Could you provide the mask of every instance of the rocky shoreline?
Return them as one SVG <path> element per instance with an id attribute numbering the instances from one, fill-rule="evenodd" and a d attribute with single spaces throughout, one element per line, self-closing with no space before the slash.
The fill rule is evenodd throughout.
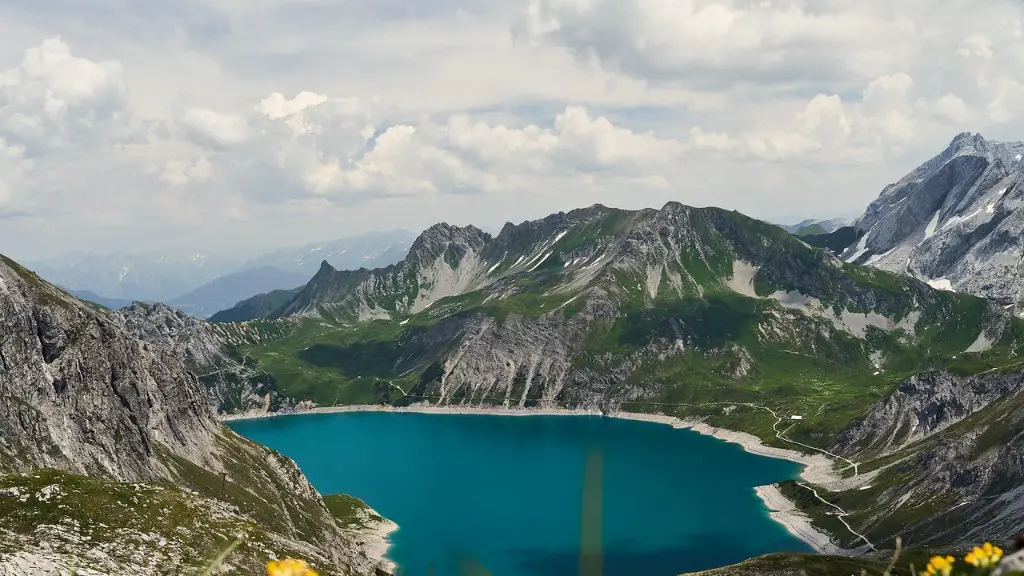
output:
<path id="1" fill-rule="evenodd" d="M 668 415 L 624 412 L 603 413 L 597 410 L 536 408 L 526 409 L 449 407 L 421 404 L 404 407 L 397 407 L 377 405 L 359 405 L 311 408 L 306 410 L 286 412 L 271 412 L 255 411 L 221 416 L 221 421 L 230 421 L 298 415 L 357 412 L 396 412 L 430 414 L 489 415 L 514 416 L 601 416 L 669 425 L 678 429 L 687 429 L 741 446 L 745 451 L 762 456 L 788 460 L 803 465 L 801 476 L 805 481 L 816 484 L 826 484 L 840 481 L 832 460 L 821 454 L 811 455 L 796 451 L 766 445 L 757 437 L 747 433 L 713 427 L 697 419 L 682 419 Z M 845 554 L 849 552 L 832 543 L 828 535 L 814 527 L 809 518 L 805 515 L 773 485 L 755 487 L 755 492 L 769 511 L 770 517 L 790 533 L 822 554 Z M 380 554 L 381 561 L 386 563 L 387 535 L 398 526 L 388 529 L 381 527 L 379 538 L 385 545 L 374 545 L 366 553 Z"/>
<path id="2" fill-rule="evenodd" d="M 397 569 L 397 565 L 387 557 L 387 553 L 391 546 L 390 535 L 400 527 L 391 520 L 384 517 L 368 506 L 361 513 L 361 520 L 363 527 L 349 532 L 357 544 L 365 553 L 367 557 L 377 562 L 380 569 L 390 574 L 394 574 Z"/>

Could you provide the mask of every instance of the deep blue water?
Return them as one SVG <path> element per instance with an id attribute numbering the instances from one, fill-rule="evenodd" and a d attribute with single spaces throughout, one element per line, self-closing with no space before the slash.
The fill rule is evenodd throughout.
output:
<path id="1" fill-rule="evenodd" d="M 237 432 L 293 458 L 320 492 L 353 494 L 399 525 L 389 555 L 408 576 L 425 576 L 431 563 L 437 576 L 458 576 L 458 565 L 470 554 L 495 576 L 570 576 L 578 573 L 583 482 L 588 452 L 599 449 L 603 463 L 604 576 L 666 576 L 733 563 L 767 552 L 810 550 L 770 519 L 752 487 L 797 477 L 799 464 L 747 454 L 737 445 L 663 425 L 589 416 L 494 416 L 366 412 L 290 416 L 230 423 Z"/>

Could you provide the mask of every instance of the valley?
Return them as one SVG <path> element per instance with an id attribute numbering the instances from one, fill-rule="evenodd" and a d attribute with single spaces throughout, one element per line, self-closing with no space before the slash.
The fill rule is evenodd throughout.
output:
<path id="1" fill-rule="evenodd" d="M 71 330 L 87 316 L 104 329 L 131 336 L 194 377 L 190 408 L 228 420 L 292 413 L 367 411 L 518 414 L 600 414 L 662 422 L 706 432 L 754 451 L 813 464 L 801 479 L 758 488 L 776 519 L 823 551 L 872 559 L 883 556 L 899 536 L 910 549 L 955 549 L 982 538 L 1010 538 L 1023 520 L 1024 463 L 1019 461 L 1024 395 L 1024 320 L 1008 300 L 953 291 L 917 274 L 887 269 L 882 258 L 851 257 L 835 237 L 853 232 L 858 246 L 870 235 L 838 223 L 807 223 L 803 237 L 732 211 L 670 203 L 659 209 L 623 210 L 597 205 L 506 226 L 495 236 L 472 226 L 434 225 L 417 237 L 402 261 L 374 269 L 338 270 L 325 261 L 305 285 L 254 296 L 203 321 L 165 304 L 134 303 L 118 310 L 80 303 L 13 262 L 5 261 L 30 298 L 15 308 L 75 311 L 58 330 Z M 197 467 L 171 449 L 159 448 L 158 458 L 168 469 L 154 476 L 192 487 L 202 476 L 214 490 L 218 458 Z M 35 464 L 124 481 L 146 481 L 155 473 L 112 473 L 33 455 Z M 927 169 L 940 172 L 961 158 L 992 159 L 957 140 Z M 371 529 L 348 546 L 379 548 Z M 220 442 L 232 442 L 212 421 L 198 424 Z M 201 552 L 181 543 L 178 559 L 198 558 Z M 911 200 L 934 189 L 932 183 L 904 192 Z M 57 358 L 71 341 L 54 336 Z M 59 486 L 82 481 L 74 476 L 52 480 Z M 199 492 L 213 504 L 225 495 Z M 118 491 L 117 485 L 97 485 L 93 490 Z M 40 450 L 30 441 L 18 450 Z"/>
<path id="2" fill-rule="evenodd" d="M 1012 536 L 1024 514 L 1012 501 L 1024 482 L 1024 469 L 1013 455 L 1020 428 L 1011 415 L 1022 390 L 1024 323 L 1010 304 L 930 286 L 927 278 L 877 268 L 875 258 L 864 268 L 851 258 L 815 248 L 771 225 L 718 209 L 697 209 L 671 203 L 659 210 L 625 211 L 596 206 L 506 227 L 495 237 L 476 229 L 437 225 L 421 234 L 402 263 L 374 271 L 340 272 L 325 264 L 305 287 L 255 314 L 244 301 L 232 315 L 241 322 L 211 325 L 212 330 L 235 334 L 225 348 L 248 359 L 274 382 L 276 393 L 304 406 L 434 406 L 458 410 L 590 411 L 659 414 L 752 434 L 769 446 L 830 455 L 844 479 L 814 486 L 783 483 L 779 489 L 841 547 L 853 549 L 869 541 L 882 550 L 898 535 L 912 546 L 956 546 L 982 533 Z M 960 136 L 929 170 L 936 171 L 985 147 L 966 148 Z M 260 414 L 260 406 L 250 406 L 244 413 Z"/>

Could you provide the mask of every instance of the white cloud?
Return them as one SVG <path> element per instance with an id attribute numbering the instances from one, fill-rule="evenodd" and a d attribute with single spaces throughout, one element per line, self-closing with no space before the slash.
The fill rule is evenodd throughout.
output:
<path id="1" fill-rule="evenodd" d="M 311 106 L 316 106 L 327 102 L 328 96 L 304 90 L 291 99 L 285 98 L 282 94 L 275 92 L 260 102 L 258 110 L 267 117 L 273 120 L 295 116 Z"/>
<path id="2" fill-rule="evenodd" d="M 123 68 L 118 62 L 106 61 L 98 62 L 72 55 L 69 46 L 59 38 L 52 38 L 24 51 L 21 63 L 0 73 L 0 136 L 22 147 L 28 157 L 77 145 L 102 145 L 136 138 L 145 128 L 133 122 L 125 115 L 126 89 L 123 79 Z"/>
<path id="3" fill-rule="evenodd" d="M 237 115 L 220 113 L 215 111 L 201 108 L 191 108 L 186 110 L 181 119 L 181 123 L 190 137 L 195 138 L 200 142 L 209 143 L 219 146 L 227 147 L 243 143 L 249 139 L 249 127 L 245 119 Z"/>
<path id="4" fill-rule="evenodd" d="M 142 5 L 121 0 L 100 0 L 98 14 L 68 0 L 0 6 L 0 251 L 30 246 L 52 253 L 73 245 L 113 251 L 122 246 L 204 244 L 219 246 L 303 242 L 372 228 L 425 227 L 437 219 L 493 225 L 598 202 L 634 208 L 676 200 L 696 205 L 716 204 L 772 219 L 856 213 L 884 186 L 940 150 L 956 132 L 968 130 L 1003 139 L 1024 133 L 1024 53 L 1020 2 L 952 0 L 939 9 L 926 0 L 842 2 L 835 0 L 515 0 L 448 0 L 416 4 L 387 0 L 270 0 Z"/>

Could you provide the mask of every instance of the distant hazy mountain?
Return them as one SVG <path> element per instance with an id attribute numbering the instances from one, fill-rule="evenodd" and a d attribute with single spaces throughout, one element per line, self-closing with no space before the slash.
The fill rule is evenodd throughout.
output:
<path id="1" fill-rule="evenodd" d="M 306 282 L 319 270 L 321 262 L 326 261 L 338 270 L 356 270 L 360 268 L 374 269 L 384 267 L 398 262 L 404 258 L 416 237 L 414 233 L 404 230 L 391 230 L 368 233 L 327 242 L 310 244 L 294 248 L 281 249 L 255 258 L 245 263 L 241 268 L 244 269 L 271 266 L 282 271 L 302 274 Z M 275 287 L 283 289 L 295 287 L 293 285 L 283 285 Z"/>
<path id="2" fill-rule="evenodd" d="M 119 308 L 134 301 L 165 302 L 196 316 L 205 316 L 230 307 L 239 301 L 260 293 L 297 287 L 308 281 L 317 271 L 324 259 L 337 269 L 377 268 L 396 263 L 404 257 L 416 235 L 408 231 L 395 230 L 369 233 L 326 242 L 277 250 L 246 261 L 243 257 L 205 252 L 167 251 L 136 254 L 105 254 L 75 253 L 25 264 L 43 278 L 87 300 L 109 307 L 107 301 Z"/>
<path id="3" fill-rule="evenodd" d="M 44 279 L 73 291 L 88 291 L 102 298 L 121 300 L 166 301 L 177 297 L 238 267 L 237 259 L 200 252 L 174 251 L 165 251 L 139 254 L 113 254 L 103 255 L 83 253 L 77 253 L 25 264 Z"/>
<path id="4" fill-rule="evenodd" d="M 782 227 L 789 232 L 795 235 L 800 236 L 824 234 L 829 234 L 842 227 L 850 225 L 852 222 L 846 219 L 838 218 L 827 220 L 807 219 L 793 225 L 783 225 Z"/>
<path id="5" fill-rule="evenodd" d="M 81 300 L 100 305 L 112 310 L 117 310 L 132 304 L 133 300 L 124 299 L 106 298 L 88 290 L 65 290 L 70 294 Z"/>
<path id="6" fill-rule="evenodd" d="M 192 316 L 204 318 L 218 311 L 230 308 L 240 301 L 259 293 L 268 292 L 284 288 L 294 288 L 305 284 L 310 277 L 301 273 L 283 271 L 272 266 L 255 267 L 228 274 L 205 284 L 184 295 L 166 303 Z"/>

